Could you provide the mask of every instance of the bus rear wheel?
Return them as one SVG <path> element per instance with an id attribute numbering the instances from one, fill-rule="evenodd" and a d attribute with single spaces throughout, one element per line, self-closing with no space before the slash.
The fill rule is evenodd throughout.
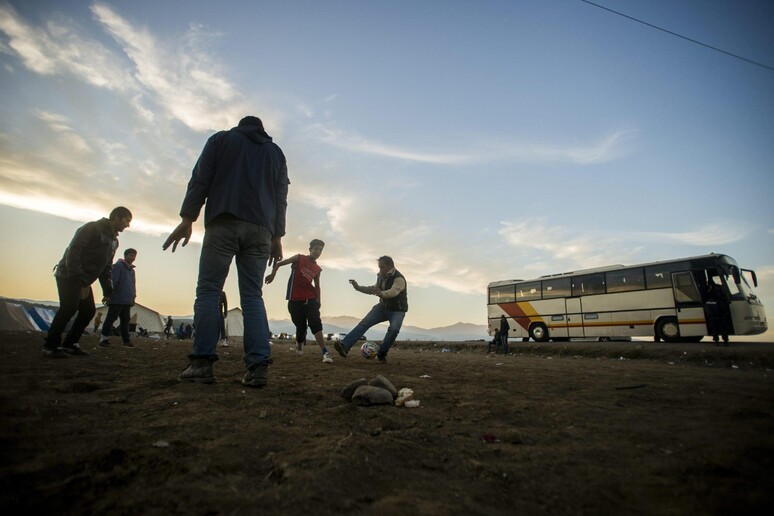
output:
<path id="1" fill-rule="evenodd" d="M 665 342 L 678 342 L 680 339 L 680 331 L 677 319 L 672 317 L 667 317 L 659 320 L 656 327 L 656 336 Z"/>
<path id="2" fill-rule="evenodd" d="M 532 339 L 537 342 L 548 342 L 549 338 L 547 327 L 542 323 L 537 323 L 530 327 L 529 334 Z"/>

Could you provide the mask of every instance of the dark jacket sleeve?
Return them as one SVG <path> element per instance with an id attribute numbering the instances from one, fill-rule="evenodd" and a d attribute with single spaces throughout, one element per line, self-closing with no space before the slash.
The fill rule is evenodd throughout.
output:
<path id="1" fill-rule="evenodd" d="M 84 251 L 92 240 L 98 235 L 98 227 L 93 223 L 88 223 L 77 230 L 70 244 L 67 249 L 65 259 L 67 269 L 71 277 L 78 277 L 82 287 L 89 286 L 91 283 L 84 273 L 82 259 Z"/>
<path id="2" fill-rule="evenodd" d="M 196 220 L 208 196 L 210 189 L 216 170 L 217 148 L 220 133 L 217 133 L 209 138 L 193 170 L 192 174 L 180 212 L 180 217 L 186 217 Z"/>
<path id="3" fill-rule="evenodd" d="M 286 232 L 286 221 L 287 199 L 289 182 L 287 164 L 283 154 L 283 162 L 275 183 L 275 226 L 273 236 L 278 237 L 284 236 Z"/>
<path id="4" fill-rule="evenodd" d="M 111 254 L 111 258 L 105 268 L 102 272 L 99 277 L 99 281 L 103 292 L 103 297 L 110 297 L 113 292 L 113 272 L 111 264 L 113 260 L 115 253 Z"/>

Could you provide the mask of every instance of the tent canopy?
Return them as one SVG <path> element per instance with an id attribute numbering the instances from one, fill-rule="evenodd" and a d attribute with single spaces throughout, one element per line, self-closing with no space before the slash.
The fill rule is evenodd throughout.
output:
<path id="1" fill-rule="evenodd" d="M 226 325 L 226 332 L 227 336 L 241 337 L 244 336 L 244 323 L 243 314 L 241 308 L 237 307 L 232 309 L 227 312 Z"/>
<path id="2" fill-rule="evenodd" d="M 136 321 L 138 328 L 141 327 L 151 333 L 163 333 L 165 323 L 165 319 L 157 312 L 138 303 L 130 307 L 130 317 L 134 320 L 136 316 Z M 107 314 L 108 306 L 101 306 L 96 309 L 95 319 L 98 313 L 102 313 L 101 323 L 104 323 Z M 92 328 L 94 324 L 94 318 L 89 324 Z M 115 326 L 118 322 L 116 320 Z"/>
<path id="3" fill-rule="evenodd" d="M 0 299 L 0 330 L 5 331 L 38 331 L 38 329 L 33 323 L 22 306 L 4 301 Z"/>

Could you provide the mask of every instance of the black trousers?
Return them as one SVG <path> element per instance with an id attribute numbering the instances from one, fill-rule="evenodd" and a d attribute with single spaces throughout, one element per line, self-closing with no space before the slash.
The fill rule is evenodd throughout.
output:
<path id="1" fill-rule="evenodd" d="M 102 334 L 105 337 L 109 337 L 116 319 L 119 318 L 119 327 L 121 336 L 124 342 L 129 342 L 130 340 L 129 330 L 130 314 L 131 305 L 123 305 L 111 304 L 108 308 L 107 314 L 103 325 Z"/>
<path id="2" fill-rule="evenodd" d="M 323 327 L 320 316 L 320 303 L 316 298 L 304 301 L 288 301 L 288 310 L 292 321 L 296 327 L 296 342 L 302 343 L 306 341 L 307 328 L 311 329 L 313 334 L 321 331 Z"/>
<path id="3" fill-rule="evenodd" d="M 51 323 L 45 342 L 45 346 L 50 349 L 54 349 L 62 345 L 71 347 L 78 342 L 86 327 L 94 316 L 96 310 L 92 290 L 89 286 L 89 292 L 85 299 L 80 299 L 81 289 L 79 278 L 68 278 L 56 277 L 60 305 Z M 61 338 L 70 320 L 77 314 L 62 344 Z"/>

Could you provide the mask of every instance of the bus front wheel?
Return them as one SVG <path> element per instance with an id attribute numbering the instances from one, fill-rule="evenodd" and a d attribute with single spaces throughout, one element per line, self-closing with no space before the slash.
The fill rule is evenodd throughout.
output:
<path id="1" fill-rule="evenodd" d="M 549 338 L 547 327 L 541 323 L 537 323 L 530 328 L 529 332 L 532 339 L 537 342 L 548 342 Z"/>
<path id="2" fill-rule="evenodd" d="M 661 318 L 657 324 L 656 331 L 656 336 L 665 342 L 678 342 L 680 339 L 680 331 L 678 321 L 674 318 L 671 317 Z"/>

